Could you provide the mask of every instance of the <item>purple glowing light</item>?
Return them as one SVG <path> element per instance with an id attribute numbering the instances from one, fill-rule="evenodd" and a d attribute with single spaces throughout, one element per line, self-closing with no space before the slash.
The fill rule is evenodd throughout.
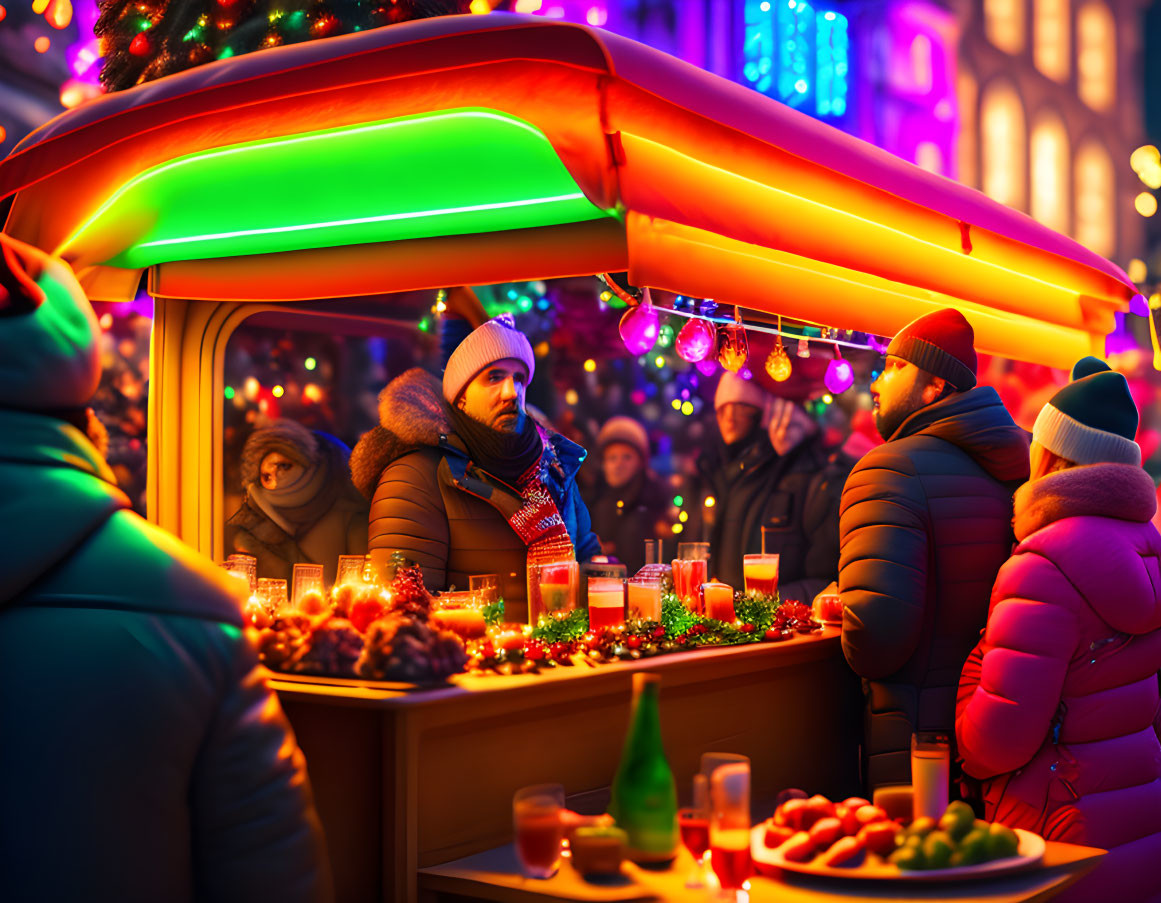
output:
<path id="1" fill-rule="evenodd" d="M 828 391 L 833 395 L 837 395 L 843 393 L 853 385 L 854 379 L 853 368 L 847 360 L 840 358 L 835 358 L 828 364 L 824 379 L 824 383 Z"/>
<path id="2" fill-rule="evenodd" d="M 1143 294 L 1137 292 L 1130 300 L 1129 312 L 1137 316 L 1145 317 L 1149 316 L 1149 307 L 1148 302 Z"/>
<path id="3" fill-rule="evenodd" d="M 619 333 L 628 351 L 634 355 L 644 354 L 653 348 L 659 334 L 659 318 L 647 292 L 647 290 L 640 304 L 626 311 L 619 324 Z"/>

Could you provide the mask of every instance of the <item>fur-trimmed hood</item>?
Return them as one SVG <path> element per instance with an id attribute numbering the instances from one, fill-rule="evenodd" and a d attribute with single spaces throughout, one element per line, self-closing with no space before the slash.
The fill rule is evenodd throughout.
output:
<path id="1" fill-rule="evenodd" d="M 1152 479 L 1140 466 L 1112 463 L 1102 463 L 1069 468 L 1026 483 L 1014 495 L 1014 526 L 1017 539 L 1021 541 L 1049 524 L 1069 517 L 1098 516 L 1145 523 L 1150 521 L 1156 512 L 1156 490 Z"/>
<path id="2" fill-rule="evenodd" d="M 368 499 L 373 497 L 379 477 L 386 465 L 405 454 L 425 446 L 438 447 L 441 435 L 449 434 L 451 427 L 444 405 L 441 384 L 435 376 L 419 367 L 403 372 L 380 392 L 378 409 L 380 424 L 360 437 L 350 456 L 351 477 L 355 486 Z"/>
<path id="3" fill-rule="evenodd" d="M 453 431 L 442 394 L 442 386 L 437 377 L 420 368 L 414 368 L 401 374 L 383 389 L 379 397 L 379 414 L 380 424 L 362 436 L 350 456 L 351 475 L 355 486 L 368 499 L 373 498 L 380 476 L 387 465 L 403 455 L 424 447 L 439 447 L 441 436 L 451 435 Z M 565 481 L 573 478 L 587 454 L 583 448 L 555 432 L 548 432 L 547 438 Z"/>

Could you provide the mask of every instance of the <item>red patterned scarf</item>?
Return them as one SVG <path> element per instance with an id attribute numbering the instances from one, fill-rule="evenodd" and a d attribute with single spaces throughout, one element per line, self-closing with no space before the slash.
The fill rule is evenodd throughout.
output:
<path id="1" fill-rule="evenodd" d="M 523 501 L 522 507 L 509 518 L 509 523 L 528 548 L 527 557 L 528 565 L 575 559 L 575 551 L 566 526 L 546 482 L 547 456 L 543 456 L 516 480 L 516 487 Z M 551 454 L 550 436 L 541 430 L 541 437 L 546 451 Z"/>

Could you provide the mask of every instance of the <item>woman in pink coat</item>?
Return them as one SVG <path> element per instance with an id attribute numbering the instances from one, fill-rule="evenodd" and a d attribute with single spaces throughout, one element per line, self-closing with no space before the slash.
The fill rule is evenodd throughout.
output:
<path id="1" fill-rule="evenodd" d="M 986 819 L 1036 832 L 1050 839 L 1109 849 L 1100 867 L 1065 894 L 1071 900 L 1161 901 L 1161 756 L 1158 679 L 1161 662 L 1161 537 L 1151 522 L 1157 504 L 1153 482 L 1140 466 L 1140 450 L 1133 440 L 1139 420 L 1125 378 L 1088 358 L 1090 373 L 1062 388 L 1040 413 L 1033 431 L 1030 481 L 1017 491 L 1013 508 L 1017 548 L 996 577 L 985 634 L 968 660 L 960 682 L 956 723 L 958 747 L 966 774 L 982 780 Z"/>

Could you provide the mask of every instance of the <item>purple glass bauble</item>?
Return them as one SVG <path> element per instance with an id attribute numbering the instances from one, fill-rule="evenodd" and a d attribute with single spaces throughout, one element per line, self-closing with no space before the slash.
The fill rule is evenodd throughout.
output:
<path id="1" fill-rule="evenodd" d="M 627 310 L 620 321 L 619 333 L 628 351 L 634 355 L 644 354 L 651 350 L 656 342 L 659 334 L 659 316 L 647 295 L 640 304 Z"/>
<path id="2" fill-rule="evenodd" d="M 824 377 L 824 383 L 828 391 L 834 395 L 842 394 L 853 385 L 854 379 L 853 368 L 847 360 L 840 358 L 834 358 L 828 365 Z"/>
<path id="3" fill-rule="evenodd" d="M 705 376 L 712 376 L 718 368 L 717 360 L 712 357 L 706 357 L 695 364 L 697 370 Z"/>
<path id="4" fill-rule="evenodd" d="M 675 349 L 678 355 L 684 360 L 691 363 L 696 363 L 706 359 L 715 346 L 716 332 L 713 326 L 707 321 L 697 318 L 691 318 L 679 332 L 675 344 Z"/>

